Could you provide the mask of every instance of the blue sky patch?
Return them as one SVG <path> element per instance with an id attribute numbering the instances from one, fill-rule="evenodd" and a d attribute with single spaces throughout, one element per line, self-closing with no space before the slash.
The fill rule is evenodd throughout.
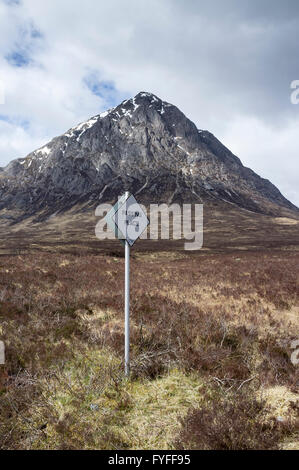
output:
<path id="1" fill-rule="evenodd" d="M 15 67 L 23 67 L 29 65 L 30 61 L 30 60 L 27 54 L 20 51 L 14 51 L 7 55 L 6 54 L 6 59 L 10 65 L 14 66 Z"/>
<path id="2" fill-rule="evenodd" d="M 122 94 L 117 90 L 113 81 L 100 80 L 98 72 L 91 72 L 83 78 L 83 84 L 96 96 L 100 97 L 104 100 L 107 107 L 113 107 L 117 105 L 124 99 Z"/>
<path id="3" fill-rule="evenodd" d="M 12 5 L 12 6 L 16 5 L 20 5 L 21 1 L 19 0 L 3 0 L 5 4 L 6 3 L 8 5 Z"/>
<path id="4" fill-rule="evenodd" d="M 16 116 L 12 117 L 8 115 L 0 114 L 0 121 L 6 122 L 10 124 L 15 125 L 19 127 L 21 127 L 25 130 L 28 130 L 30 127 L 30 121 L 26 119 L 21 118 Z"/>
<path id="5" fill-rule="evenodd" d="M 9 64 L 15 67 L 25 67 L 33 63 L 33 59 L 34 51 L 40 47 L 40 42 L 43 37 L 42 33 L 35 27 L 32 21 L 31 21 L 19 28 L 18 35 L 18 39 L 15 43 L 11 50 L 5 57 Z"/>

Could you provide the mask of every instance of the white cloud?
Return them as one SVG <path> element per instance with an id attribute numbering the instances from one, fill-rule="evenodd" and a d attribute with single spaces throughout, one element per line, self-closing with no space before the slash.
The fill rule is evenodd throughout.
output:
<path id="1" fill-rule="evenodd" d="M 276 184 L 294 202 L 299 204 L 299 197 L 294 176 L 296 172 L 295 128 L 299 118 L 299 107 L 290 104 L 290 83 L 297 78 L 294 54 L 298 45 L 298 10 L 296 2 L 288 2 L 288 8 L 273 0 L 271 12 L 266 12 L 260 2 L 254 0 L 245 6 L 233 0 L 221 1 L 184 2 L 177 0 L 138 0 L 101 2 L 72 0 L 24 0 L 20 5 L 10 6 L 0 0 L 0 80 L 4 81 L 6 92 L 6 104 L 0 106 L 0 114 L 31 122 L 25 129 L 16 124 L 0 125 L 0 165 L 8 162 L 11 158 L 24 156 L 36 147 L 69 128 L 110 106 L 111 97 L 94 95 L 83 82 L 89 73 L 96 73 L 100 80 L 113 82 L 116 89 L 113 96 L 116 102 L 146 89 L 175 104 L 201 128 L 209 129 L 239 156 L 244 163 Z M 20 48 L 20 44 L 31 59 L 26 67 L 12 67 L 4 57 Z M 42 36 L 31 38 L 30 27 L 40 32 Z M 285 158 L 279 158 L 282 151 Z"/>
<path id="2" fill-rule="evenodd" d="M 299 109 L 298 111 L 298 119 L 290 122 L 284 127 L 279 129 L 273 126 L 266 125 L 262 120 L 254 117 L 248 118 L 241 116 L 235 118 L 223 134 L 222 141 L 234 154 L 242 156 L 242 160 L 244 165 L 252 168 L 261 176 L 268 179 L 280 189 L 284 196 L 293 202 L 299 204 L 298 171 L 298 140 L 299 118 Z"/>
<path id="3" fill-rule="evenodd" d="M 6 156 L 7 160 L 8 161 L 16 156 L 20 156 L 25 155 L 30 152 L 34 148 L 38 148 L 44 143 L 42 138 L 34 138 L 25 130 L 19 125 L 15 124 L 11 124 L 6 122 L 0 121 L 0 156 Z"/>

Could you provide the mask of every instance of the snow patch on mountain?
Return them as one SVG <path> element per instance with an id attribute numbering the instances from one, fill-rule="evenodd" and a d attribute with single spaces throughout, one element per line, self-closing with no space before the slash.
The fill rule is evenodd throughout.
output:
<path id="1" fill-rule="evenodd" d="M 47 145 L 39 149 L 34 153 L 37 154 L 41 154 L 43 158 L 45 155 L 46 157 L 51 153 L 51 149 Z"/>

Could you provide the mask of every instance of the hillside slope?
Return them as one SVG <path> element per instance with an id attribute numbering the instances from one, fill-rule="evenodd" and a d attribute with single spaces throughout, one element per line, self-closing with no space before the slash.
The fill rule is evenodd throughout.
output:
<path id="1" fill-rule="evenodd" d="M 208 131 L 200 130 L 176 107 L 163 101 L 151 93 L 141 92 L 133 98 L 75 127 L 24 158 L 13 161 L 0 171 L 0 215 L 3 222 L 16 222 L 33 215 L 41 220 L 79 204 L 92 209 L 100 202 L 111 201 L 126 189 L 134 193 L 141 202 L 203 202 L 207 204 L 217 201 L 225 201 L 254 212 L 278 216 L 298 217 L 299 210 L 284 197 L 275 186 L 242 165 L 241 161 L 224 146 Z"/>

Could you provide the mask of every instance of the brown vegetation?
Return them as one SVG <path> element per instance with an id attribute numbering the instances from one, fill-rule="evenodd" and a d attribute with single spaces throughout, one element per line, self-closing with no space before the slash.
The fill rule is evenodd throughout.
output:
<path id="1" fill-rule="evenodd" d="M 289 252 L 243 252 L 226 254 L 148 253 L 136 251 L 132 261 L 132 314 L 131 333 L 132 375 L 129 383 L 123 378 L 122 363 L 124 339 L 123 316 L 123 288 L 124 262 L 118 252 L 98 255 L 40 253 L 1 257 L 0 262 L 0 337 L 6 344 L 6 366 L 0 366 L 0 449 L 39 448 L 163 448 L 203 448 L 236 449 L 281 447 L 287 438 L 295 443 L 298 416 L 299 368 L 291 363 L 291 341 L 298 338 L 299 326 L 298 303 L 298 254 Z M 263 393 L 278 388 L 287 390 L 292 398 L 285 404 L 282 418 L 262 397 Z M 152 394 L 152 385 L 165 402 L 165 409 L 142 405 Z M 149 408 L 153 437 L 141 437 Z M 178 392 L 176 376 L 190 398 L 186 402 Z M 165 433 L 167 440 L 160 436 Z"/>

